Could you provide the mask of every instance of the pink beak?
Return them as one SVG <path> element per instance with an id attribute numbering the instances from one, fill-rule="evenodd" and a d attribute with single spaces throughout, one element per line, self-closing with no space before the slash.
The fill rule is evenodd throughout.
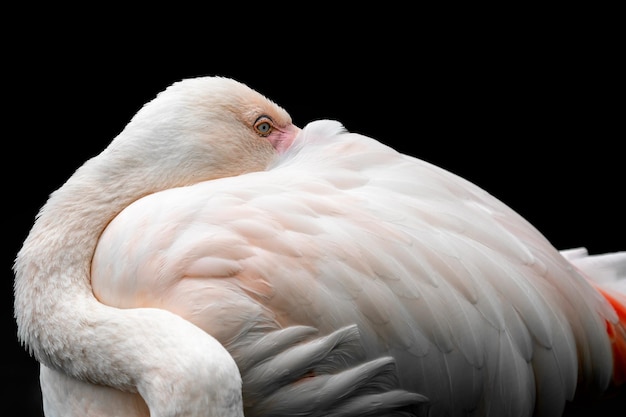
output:
<path id="1" fill-rule="evenodd" d="M 281 154 L 285 152 L 292 144 L 294 140 L 300 132 L 302 130 L 300 128 L 292 124 L 290 124 L 282 128 L 278 128 L 273 131 L 267 138 L 275 149 Z"/>

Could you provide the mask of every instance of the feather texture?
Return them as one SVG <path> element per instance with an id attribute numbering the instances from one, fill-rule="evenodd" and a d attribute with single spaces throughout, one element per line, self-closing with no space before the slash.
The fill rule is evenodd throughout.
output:
<path id="1" fill-rule="evenodd" d="M 344 131 L 337 122 L 321 121 L 307 125 L 293 148 L 268 170 L 165 191 L 137 201 L 113 221 L 102 236 L 93 264 L 94 291 L 103 302 L 129 308 L 137 303 L 132 294 L 143 294 L 142 300 L 152 306 L 176 311 L 222 341 L 226 347 L 246 334 L 249 323 L 273 323 L 277 328 L 296 325 L 312 326 L 324 333 L 357 323 L 368 359 L 389 353 L 397 359 L 402 387 L 430 398 L 432 412 L 460 415 L 467 410 L 481 410 L 487 415 L 530 415 L 536 406 L 539 415 L 558 415 L 577 390 L 579 366 L 586 382 L 601 390 L 607 386 L 612 370 L 610 342 L 604 333 L 603 321 L 617 322 L 616 315 L 601 296 L 589 296 L 591 286 L 548 241 L 519 215 L 477 187 L 433 165 L 401 154 L 371 139 Z M 113 267 L 109 263 L 128 264 L 160 254 L 145 273 L 124 272 L 117 277 L 98 273 Z M 170 288 L 168 298 L 151 297 L 157 282 Z M 122 252 L 119 238 L 133 236 L 131 244 L 138 253 Z M 176 220 L 183 201 L 188 218 L 184 223 Z M 215 316 L 227 321 L 227 326 L 216 325 Z M 117 293 L 132 298 L 121 304 Z M 147 219 L 151 228 L 136 226 Z"/>
<path id="2" fill-rule="evenodd" d="M 583 248 L 560 252 L 519 214 L 477 186 L 439 167 L 400 153 L 371 138 L 349 132 L 337 121 L 319 120 L 297 129 L 286 111 L 241 83 L 217 77 L 203 77 L 174 84 L 145 106 L 101 154 L 86 162 L 44 205 L 15 262 L 15 309 L 19 337 L 42 364 L 41 383 L 47 417 L 111 415 L 166 417 L 177 416 L 335 416 L 560 416 L 567 402 L 580 393 L 595 395 L 626 381 L 626 302 L 624 292 L 626 253 L 589 256 Z"/>

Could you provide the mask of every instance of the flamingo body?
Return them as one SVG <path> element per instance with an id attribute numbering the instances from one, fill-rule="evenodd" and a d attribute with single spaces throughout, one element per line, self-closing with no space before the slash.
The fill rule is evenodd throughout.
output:
<path id="1" fill-rule="evenodd" d="M 321 119 L 298 130 L 284 109 L 240 83 L 214 76 L 178 82 L 145 106 L 102 153 L 86 163 L 45 203 L 15 262 L 15 310 L 19 337 L 42 365 L 40 379 L 47 417 L 116 415 L 132 417 L 263 416 L 558 416 L 576 395 L 598 395 L 626 380 L 626 252 L 589 257 L 584 249 L 559 252 L 543 235 L 513 210 L 477 186 L 439 167 L 400 153 L 371 138 L 345 131 L 340 123 Z"/>
<path id="2" fill-rule="evenodd" d="M 92 272 L 94 291 L 101 302 L 123 308 L 156 307 L 174 311 L 215 337 L 228 348 L 242 343 L 260 328 L 276 329 L 297 325 L 313 326 L 323 333 L 357 323 L 368 359 L 390 354 L 398 361 L 402 387 L 429 397 L 432 415 L 462 415 L 468 410 L 483 415 L 530 415 L 536 407 L 539 415 L 559 415 L 578 387 L 579 368 L 585 383 L 602 391 L 609 383 L 613 370 L 611 346 L 604 322 L 618 323 L 616 312 L 585 278 L 536 230 L 519 215 L 476 186 L 433 165 L 399 153 L 371 139 L 346 132 L 336 122 L 320 121 L 305 127 L 295 147 L 266 171 L 200 183 L 147 196 L 128 207 L 107 227 L 96 250 Z"/>

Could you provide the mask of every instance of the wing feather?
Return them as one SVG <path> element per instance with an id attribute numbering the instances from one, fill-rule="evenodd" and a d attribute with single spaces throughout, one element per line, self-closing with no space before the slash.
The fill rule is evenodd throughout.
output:
<path id="1" fill-rule="evenodd" d="M 322 120 L 306 126 L 298 142 L 265 171 L 211 181 L 161 192 L 138 200 L 113 220 L 103 235 L 94 257 L 92 281 L 95 294 L 104 302 L 121 307 L 152 306 L 170 309 L 194 322 L 238 353 L 246 369 L 261 362 L 244 347 L 269 342 L 259 337 L 292 326 L 304 326 L 276 346 L 304 345 L 309 328 L 317 329 L 322 337 L 311 351 L 261 351 L 277 366 L 279 358 L 295 364 L 320 361 L 331 353 L 319 347 L 331 340 L 322 338 L 348 326 L 358 327 L 359 343 L 368 361 L 392 355 L 397 363 L 397 376 L 402 388 L 430 397 L 429 409 L 457 415 L 466 411 L 513 412 L 528 416 L 536 400 L 541 412 L 558 411 L 565 400 L 572 398 L 580 373 L 585 383 L 602 388 L 607 386 L 612 370 L 611 351 L 604 324 L 617 322 L 616 312 L 582 275 L 528 222 L 480 188 L 434 165 L 399 153 L 369 138 L 347 132 L 337 123 Z M 371 373 L 363 368 L 354 374 L 315 379 L 307 387 L 327 387 L 328 401 L 348 388 L 347 380 Z M 278 389 L 274 400 L 287 405 L 287 396 L 306 395 L 306 385 Z M 405 401 L 389 387 L 387 395 L 380 391 L 366 401 Z M 349 352 L 355 345 L 338 343 Z M 559 404 L 546 406 L 552 397 Z"/>

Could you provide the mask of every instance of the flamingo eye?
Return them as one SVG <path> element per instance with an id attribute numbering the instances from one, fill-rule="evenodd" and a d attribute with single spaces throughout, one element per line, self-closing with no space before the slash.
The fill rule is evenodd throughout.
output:
<path id="1" fill-rule="evenodd" d="M 254 124 L 254 128 L 259 135 L 263 136 L 267 136 L 271 133 L 274 128 L 273 121 L 269 117 L 265 116 L 260 116 Z"/>

